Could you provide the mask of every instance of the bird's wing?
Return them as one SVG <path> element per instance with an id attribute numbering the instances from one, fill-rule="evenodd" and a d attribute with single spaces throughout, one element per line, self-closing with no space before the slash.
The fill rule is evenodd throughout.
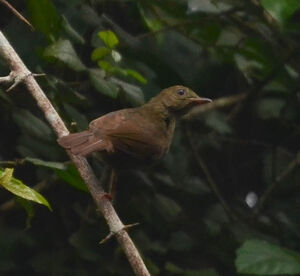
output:
<path id="1" fill-rule="evenodd" d="M 111 143 L 107 140 L 102 139 L 96 136 L 90 131 L 86 130 L 88 131 L 77 132 L 79 133 L 73 133 L 66 136 L 61 137 L 58 139 L 58 143 L 63 147 L 70 150 L 73 154 L 77 155 L 86 156 L 95 151 L 111 150 Z"/>
<path id="2" fill-rule="evenodd" d="M 110 113 L 95 120 L 90 123 L 90 129 L 94 134 L 94 135 L 108 140 L 112 143 L 114 150 L 118 150 L 137 157 L 141 157 L 157 155 L 159 158 L 162 153 L 162 147 L 159 142 L 154 125 L 150 122 L 140 113 L 135 109 L 126 109 Z"/>
<path id="3" fill-rule="evenodd" d="M 74 133 L 61 137 L 58 139 L 58 143 L 63 147 L 69 149 L 73 147 L 75 147 L 81 144 L 86 142 L 92 134 L 91 132 L 87 131 L 81 131 L 83 132 Z"/>

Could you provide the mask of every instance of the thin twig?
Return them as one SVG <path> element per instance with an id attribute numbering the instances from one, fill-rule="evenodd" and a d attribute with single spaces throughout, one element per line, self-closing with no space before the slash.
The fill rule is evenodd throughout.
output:
<path id="1" fill-rule="evenodd" d="M 225 108 L 233 105 L 243 100 L 247 97 L 247 93 L 240 93 L 242 94 L 233 95 L 220 98 L 214 100 L 210 103 L 208 103 L 204 105 L 200 105 L 196 107 L 195 107 L 189 112 L 185 115 L 184 115 L 182 119 L 185 120 L 191 120 L 198 117 L 200 115 L 199 114 L 207 112 L 212 110 Z"/>
<path id="2" fill-rule="evenodd" d="M 238 144 L 246 146 L 252 145 L 250 146 L 256 146 L 270 149 L 271 148 L 274 146 L 272 145 L 262 141 L 256 140 L 250 139 L 252 140 L 247 139 L 235 138 L 231 137 L 227 137 L 215 134 L 216 133 L 213 133 L 209 134 L 205 134 L 205 137 L 209 137 L 209 139 L 213 139 L 219 141 L 221 141 L 229 143 Z M 290 157 L 294 156 L 294 153 L 292 153 L 285 148 L 281 147 L 277 147 L 277 150 L 286 155 Z"/>
<path id="3" fill-rule="evenodd" d="M 9 9 L 22 21 L 29 26 L 32 31 L 34 30 L 34 28 L 28 20 L 22 15 L 9 3 L 5 0 L 0 0 L 0 2 L 1 2 Z"/>
<path id="4" fill-rule="evenodd" d="M 256 0 L 252 0 L 249 2 L 252 2 L 254 6 L 258 7 L 259 8 L 262 15 L 265 19 L 268 24 L 272 27 L 277 27 L 277 23 L 275 19 L 262 7 L 261 2 L 262 1 Z"/>
<path id="5" fill-rule="evenodd" d="M 191 148 L 196 161 L 203 172 L 209 185 L 216 196 L 219 200 L 224 209 L 227 213 L 233 220 L 238 220 L 238 218 L 234 211 L 232 209 L 227 203 L 223 197 L 209 170 L 209 169 L 204 161 L 200 155 L 199 155 L 197 150 L 192 140 L 191 134 L 187 127 L 186 128 L 186 132 L 188 143 Z"/>
<path id="6" fill-rule="evenodd" d="M 116 233 L 115 236 L 123 249 L 130 263 L 132 268 L 136 275 L 144 276 L 148 276 L 150 275 L 137 249 L 128 234 L 123 223 L 118 216 L 110 201 L 105 196 L 105 191 L 93 172 L 86 158 L 74 155 L 68 152 L 70 158 L 78 170 L 81 176 L 85 182 L 98 208 L 102 213 L 108 225 L 111 232 Z M 44 113 L 47 120 L 59 138 L 60 137 L 69 134 L 69 132 L 62 120 L 36 81 L 32 73 L 28 69 L 14 50 L 1 31 L 0 34 L 0 54 L 7 63 L 12 71 L 14 71 L 16 75 L 26 76 L 22 81 L 37 103 L 37 104 Z"/>
<path id="7" fill-rule="evenodd" d="M 19 165 L 22 165 L 24 163 L 24 159 L 17 159 L 14 161 L 0 161 L 0 167 L 15 167 Z"/>
<path id="8" fill-rule="evenodd" d="M 290 162 L 287 166 L 274 180 L 270 186 L 266 189 L 264 193 L 261 197 L 257 206 L 254 210 L 253 214 L 252 214 L 251 218 L 254 219 L 258 216 L 265 205 L 270 196 L 273 192 L 278 186 L 282 180 L 292 172 L 299 164 L 299 158 L 300 154 L 298 153 L 295 159 Z"/>

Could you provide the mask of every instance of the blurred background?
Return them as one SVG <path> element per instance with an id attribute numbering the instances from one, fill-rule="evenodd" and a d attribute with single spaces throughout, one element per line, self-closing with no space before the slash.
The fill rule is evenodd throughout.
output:
<path id="1" fill-rule="evenodd" d="M 168 86 L 180 84 L 190 87 L 201 96 L 215 99 L 214 103 L 207 109 L 195 108 L 179 122 L 170 152 L 159 164 L 144 171 L 136 170 L 124 172 L 119 176 L 114 206 L 125 224 L 139 222 L 130 232 L 152 275 L 214 276 L 223 275 L 283 275 L 300 273 L 300 173 L 297 156 L 300 140 L 300 99 L 299 88 L 300 56 L 299 43 L 300 33 L 299 0 L 282 1 L 276 0 L 163 0 L 115 0 L 28 0 L 26 1 L 8 1 L 32 23 L 34 31 L 17 18 L 6 6 L 0 3 L 0 28 L 32 72 L 47 74 L 37 80 L 56 109 L 72 132 L 84 130 L 91 120 L 113 110 L 140 105 Z M 0 275 L 134 275 L 120 247 L 114 239 L 99 245 L 109 230 L 75 168 L 69 163 L 67 155 L 56 143 L 56 137 L 25 87 L 20 85 L 6 94 L 7 85 L 0 85 L 0 177 L 6 168 L 14 168 L 14 178 L 43 194 L 53 209 L 26 200 L 0 188 Z M 90 162 L 99 178 L 104 169 L 98 159 L 89 158 Z M 9 67 L 0 58 L 0 76 L 9 74 Z"/>

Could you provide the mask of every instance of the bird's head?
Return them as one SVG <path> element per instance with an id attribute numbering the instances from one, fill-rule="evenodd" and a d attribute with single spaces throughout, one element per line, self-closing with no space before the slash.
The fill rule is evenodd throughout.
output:
<path id="1" fill-rule="evenodd" d="M 153 101 L 158 101 L 162 102 L 165 107 L 172 112 L 181 111 L 185 110 L 190 107 L 197 105 L 208 103 L 212 101 L 211 99 L 199 97 L 194 91 L 189 88 L 180 85 L 176 85 L 165 89 L 161 91 L 159 95 L 154 98 L 153 97 Z"/>

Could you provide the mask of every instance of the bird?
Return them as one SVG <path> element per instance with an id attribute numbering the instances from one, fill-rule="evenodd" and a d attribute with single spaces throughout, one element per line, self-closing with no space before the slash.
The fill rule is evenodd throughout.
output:
<path id="1" fill-rule="evenodd" d="M 176 85 L 162 90 L 159 94 L 140 107 L 130 108 L 123 109 L 108 113 L 90 122 L 88 129 L 80 132 L 70 134 L 59 138 L 58 141 L 59 145 L 68 150 L 75 155 L 87 157 L 95 153 L 100 154 L 102 160 L 111 167 L 117 170 L 132 168 L 149 166 L 155 163 L 164 157 L 169 150 L 174 132 L 176 118 L 184 113 L 194 106 L 208 103 L 212 101 L 211 99 L 200 97 L 190 88 L 180 85 Z"/>

